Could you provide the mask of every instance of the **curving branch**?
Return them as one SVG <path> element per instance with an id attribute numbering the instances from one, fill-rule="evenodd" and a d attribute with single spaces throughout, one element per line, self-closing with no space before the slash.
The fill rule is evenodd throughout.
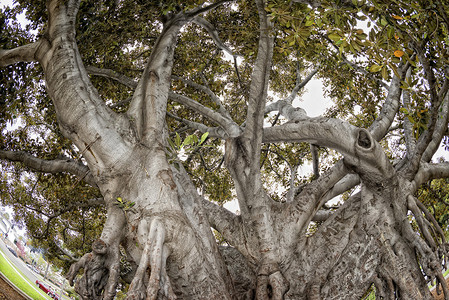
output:
<path id="1" fill-rule="evenodd" d="M 202 5 L 188 12 L 186 12 L 186 15 L 192 18 L 197 16 L 198 15 L 208 11 L 212 10 L 217 7 L 227 2 L 231 2 L 234 0 L 221 0 L 214 3 L 210 4 L 206 6 L 202 6 Z"/>
<path id="2" fill-rule="evenodd" d="M 313 70 L 311 71 L 307 77 L 303 80 L 301 80 L 299 70 L 297 70 L 297 79 L 296 84 L 290 95 L 284 99 L 275 102 L 265 107 L 265 114 L 269 113 L 273 111 L 277 111 L 289 121 L 306 119 L 307 115 L 305 111 L 301 108 L 297 108 L 293 107 L 292 103 L 295 98 L 297 94 L 313 77 L 319 70 L 320 66 L 318 66 Z"/>
<path id="3" fill-rule="evenodd" d="M 97 186 L 96 182 L 93 175 L 90 172 L 89 168 L 81 163 L 69 158 L 59 158 L 52 160 L 47 160 L 38 158 L 30 154 L 23 151 L 14 151 L 0 150 L 0 159 L 3 159 L 22 163 L 33 171 L 49 173 L 55 173 L 66 172 L 72 174 L 76 176 L 80 179 L 95 187 Z"/>
<path id="4" fill-rule="evenodd" d="M 162 135 L 165 128 L 165 122 L 168 94 L 170 87 L 175 48 L 178 34 L 181 29 L 190 19 L 185 13 L 181 12 L 174 15 L 169 15 L 167 20 L 164 24 L 163 30 L 155 44 L 144 71 L 134 92 L 128 111 L 128 115 L 133 118 L 137 136 L 143 143 L 152 144 L 154 141 L 154 134 L 158 135 Z"/>
<path id="5" fill-rule="evenodd" d="M 449 178 L 449 162 L 439 163 L 435 163 L 437 164 L 431 163 L 421 162 L 419 170 L 416 174 L 412 182 L 413 183 L 414 191 L 416 191 L 418 187 L 428 181 L 433 179 L 444 178 Z"/>

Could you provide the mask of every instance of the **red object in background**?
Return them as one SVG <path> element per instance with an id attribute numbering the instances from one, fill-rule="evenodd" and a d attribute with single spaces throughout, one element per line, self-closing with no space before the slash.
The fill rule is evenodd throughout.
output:
<path id="1" fill-rule="evenodd" d="M 59 300 L 58 294 L 57 296 L 54 292 L 52 292 L 48 286 L 38 280 L 36 280 L 36 286 L 37 284 L 39 288 L 47 294 L 54 299 Z"/>

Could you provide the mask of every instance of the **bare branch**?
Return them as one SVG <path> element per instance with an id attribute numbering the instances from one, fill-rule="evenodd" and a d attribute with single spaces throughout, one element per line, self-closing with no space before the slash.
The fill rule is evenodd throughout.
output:
<path id="1" fill-rule="evenodd" d="M 165 23 L 161 34 L 155 44 L 147 64 L 135 91 L 127 113 L 135 120 L 136 129 L 138 137 L 145 143 L 153 143 L 153 135 L 158 133 L 162 134 L 165 129 L 165 122 L 168 94 L 171 82 L 171 71 L 172 73 L 174 51 L 178 34 L 183 25 L 187 23 L 190 19 L 183 13 L 179 13 L 170 17 L 169 21 Z"/>
<path id="2" fill-rule="evenodd" d="M 362 74 L 363 74 L 369 77 L 380 84 L 383 87 L 388 90 L 389 89 L 389 85 L 387 83 L 373 75 L 373 73 L 368 72 L 366 69 L 360 66 L 355 63 L 350 61 L 342 54 L 342 58 L 344 63 L 350 66 Z"/>
<path id="3" fill-rule="evenodd" d="M 0 159 L 7 159 L 5 160 L 20 162 L 31 169 L 38 172 L 53 173 L 67 172 L 74 175 L 83 180 L 89 184 L 95 187 L 96 186 L 96 182 L 93 176 L 90 172 L 88 167 L 80 163 L 68 158 L 62 159 L 46 160 L 35 157 L 25 152 L 21 151 L 12 151 L 0 150 Z"/>
<path id="4" fill-rule="evenodd" d="M 223 207 L 213 203 L 203 198 L 202 205 L 206 212 L 210 225 L 215 229 L 222 234 L 226 241 L 228 241 L 231 245 L 236 246 L 238 250 L 242 250 L 246 252 L 244 249 L 245 241 L 245 236 L 243 232 L 243 226 L 241 218 Z"/>
<path id="5" fill-rule="evenodd" d="M 265 108 L 265 114 L 274 111 L 280 111 L 278 112 L 289 120 L 289 121 L 300 120 L 307 118 L 306 112 L 301 108 L 296 108 L 292 106 L 292 103 L 295 98 L 297 94 L 313 77 L 319 70 L 320 66 L 319 66 L 312 71 L 305 79 L 301 81 L 299 69 L 297 71 L 297 79 L 296 84 L 290 95 L 284 99 L 276 101 L 276 102 L 269 105 Z"/>
<path id="6" fill-rule="evenodd" d="M 221 0 L 204 7 L 202 6 L 201 6 L 190 11 L 185 14 L 189 16 L 190 17 L 194 17 L 198 15 L 211 10 L 227 2 L 231 2 L 234 0 Z"/>
<path id="7" fill-rule="evenodd" d="M 313 171 L 315 178 L 317 178 L 320 176 L 319 171 L 319 157 L 318 150 L 316 145 L 310 144 L 310 148 L 312 157 Z"/>

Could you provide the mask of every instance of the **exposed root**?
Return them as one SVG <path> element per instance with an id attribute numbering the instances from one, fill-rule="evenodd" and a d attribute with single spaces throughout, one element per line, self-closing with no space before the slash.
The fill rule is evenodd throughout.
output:
<path id="1" fill-rule="evenodd" d="M 92 244 L 92 252 L 84 255 L 80 260 L 71 266 L 67 275 L 70 285 L 73 286 L 74 280 L 80 269 L 84 268 L 84 275 L 76 282 L 75 287 L 76 292 L 80 295 L 83 300 L 101 300 L 112 299 L 115 295 L 115 291 L 119 274 L 119 258 L 114 253 L 114 251 L 109 250 L 109 246 L 103 240 L 99 239 Z"/>
<path id="2" fill-rule="evenodd" d="M 260 268 L 258 274 L 257 280 L 256 295 L 256 299 L 269 300 L 280 300 L 284 299 L 284 295 L 289 289 L 289 283 L 280 271 L 278 265 L 273 263 L 271 264 L 263 264 Z"/>
<path id="3" fill-rule="evenodd" d="M 155 300 L 161 297 L 168 299 L 177 299 L 172 289 L 170 281 L 166 271 L 166 260 L 169 255 L 169 249 L 164 245 L 165 239 L 165 229 L 163 224 L 158 218 L 154 218 L 149 226 L 145 220 L 142 220 L 139 225 L 139 239 L 141 242 L 145 239 L 144 248 L 138 268 L 129 289 L 127 300 L 141 300 L 146 299 Z"/>

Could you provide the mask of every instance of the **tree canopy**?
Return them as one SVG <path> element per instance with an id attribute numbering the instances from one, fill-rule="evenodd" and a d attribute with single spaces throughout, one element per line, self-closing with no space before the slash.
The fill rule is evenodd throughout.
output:
<path id="1" fill-rule="evenodd" d="M 14 207 L 16 221 L 24 224 L 35 246 L 45 249 L 53 262 L 65 268 L 83 299 L 112 299 L 118 289 L 128 292 L 128 299 L 253 299 L 359 299 L 374 285 L 378 299 L 430 299 L 426 281 L 437 280 L 449 300 L 449 293 L 441 272 L 447 256 L 446 230 L 449 223 L 447 195 L 449 164 L 434 154 L 440 149 L 448 149 L 449 85 L 449 3 L 441 0 L 357 0 L 181 1 L 76 0 L 16 1 L 13 8 L 5 7 L 0 13 L 0 192 L 1 203 Z M 323 81 L 326 96 L 332 99 L 332 106 L 322 116 L 311 118 L 301 106 L 301 96 L 312 78 Z M 237 215 L 223 208 L 224 202 L 236 200 L 240 210 Z M 310 174 L 298 175 L 298 169 L 308 164 L 314 165 Z M 15 18 L 23 12 L 29 23 L 21 25 Z M 214 292 L 211 281 L 222 286 Z M 330 205 L 335 196 L 343 201 Z"/>

